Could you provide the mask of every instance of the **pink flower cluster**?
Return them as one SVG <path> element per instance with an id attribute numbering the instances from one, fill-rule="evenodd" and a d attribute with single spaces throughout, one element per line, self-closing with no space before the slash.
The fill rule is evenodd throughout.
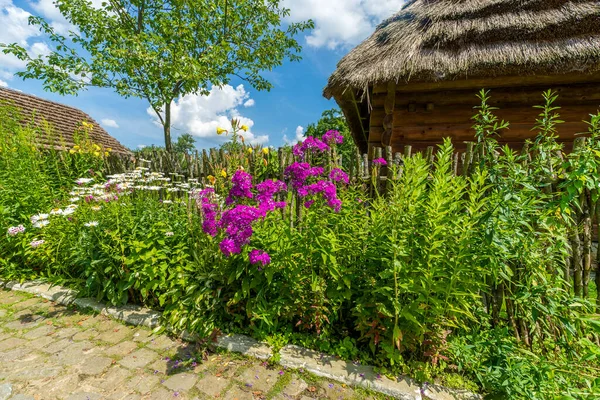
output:
<path id="1" fill-rule="evenodd" d="M 8 235 L 13 236 L 17 235 L 17 234 L 25 232 L 25 228 L 23 225 L 19 225 L 15 227 L 10 227 L 8 230 Z"/>
<path id="2" fill-rule="evenodd" d="M 253 233 L 252 224 L 259 219 L 265 217 L 267 213 L 276 209 L 286 207 L 286 203 L 274 200 L 275 194 L 288 190 L 284 182 L 269 180 L 264 181 L 256 186 L 257 193 L 256 198 L 253 192 L 252 176 L 240 170 L 236 172 L 232 178 L 233 187 L 230 191 L 225 204 L 233 207 L 220 213 L 215 194 L 214 189 L 210 188 L 205 189 L 197 194 L 197 204 L 203 216 L 203 223 L 202 227 L 204 232 L 214 237 L 218 234 L 219 230 L 223 231 L 225 236 L 220 243 L 220 249 L 223 254 L 228 257 L 232 255 L 241 253 L 243 247 L 249 243 Z M 236 203 L 244 199 L 255 199 L 258 204 L 254 206 Z"/>
<path id="3" fill-rule="evenodd" d="M 264 251 L 255 249 L 249 253 L 249 258 L 250 262 L 254 265 L 259 263 L 263 266 L 270 264 L 271 260 L 269 254 Z"/>
<path id="4" fill-rule="evenodd" d="M 304 159 L 305 154 L 309 152 L 314 153 L 322 153 L 330 149 L 329 145 L 317 138 L 310 136 L 304 140 L 304 141 L 293 146 L 292 150 L 294 155 L 303 159 Z"/>
<path id="5" fill-rule="evenodd" d="M 338 144 L 342 144 L 344 140 L 344 138 L 340 133 L 339 131 L 335 130 L 329 130 L 323 135 L 322 140 L 326 143 L 330 145 Z"/>
<path id="6" fill-rule="evenodd" d="M 373 165 L 378 166 L 387 166 L 387 161 L 385 159 L 381 158 L 377 158 L 372 161 Z"/>

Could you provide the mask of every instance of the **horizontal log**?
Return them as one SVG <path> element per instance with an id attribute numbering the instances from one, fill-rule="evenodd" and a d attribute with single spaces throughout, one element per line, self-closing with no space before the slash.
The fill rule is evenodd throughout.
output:
<path id="1" fill-rule="evenodd" d="M 463 106 L 439 106 L 432 112 L 421 110 L 414 112 L 410 112 L 406 110 L 398 110 L 394 112 L 394 117 L 396 126 L 425 126 L 443 123 L 447 124 L 468 123 L 472 124 L 472 117 L 476 114 L 476 110 Z M 497 110 L 494 110 L 494 114 L 501 120 L 509 121 L 511 124 L 528 123 L 534 124 L 541 111 L 540 109 L 524 107 L 511 107 Z M 594 114 L 598 112 L 598 105 L 592 104 L 586 105 L 570 105 L 557 110 L 561 120 L 568 122 L 580 122 L 590 119 L 590 114 Z M 374 115 L 372 120 L 375 124 L 380 115 Z"/>
<path id="2" fill-rule="evenodd" d="M 437 91 L 459 89 L 473 89 L 478 90 L 482 88 L 493 89 L 491 88 L 506 87 L 539 86 L 564 85 L 600 82 L 600 71 L 592 74 L 569 71 L 569 73 L 553 75 L 534 75 L 514 76 L 492 77 L 469 79 L 458 79 L 435 82 L 401 81 L 396 84 L 396 92 L 412 92 Z M 373 86 L 372 94 L 387 93 L 387 84 L 384 83 Z"/>
<path id="3" fill-rule="evenodd" d="M 600 82 L 587 84 L 538 86 L 510 88 L 498 88 L 491 90 L 489 104 L 496 107 L 517 106 L 530 107 L 543 104 L 542 93 L 551 88 L 558 96 L 556 104 L 560 106 L 565 106 L 571 104 L 600 103 Z M 434 92 L 404 92 L 396 94 L 395 107 L 408 110 L 409 104 L 414 104 L 424 109 L 427 103 L 432 103 L 436 106 L 465 104 L 472 108 L 481 103 L 477 97 L 478 90 L 467 89 L 469 90 L 450 90 Z M 371 100 L 373 108 L 384 108 L 387 94 L 374 94 Z"/>

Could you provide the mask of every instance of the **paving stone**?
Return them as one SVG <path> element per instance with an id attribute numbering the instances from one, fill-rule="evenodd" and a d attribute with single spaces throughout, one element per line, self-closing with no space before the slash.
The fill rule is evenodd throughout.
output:
<path id="1" fill-rule="evenodd" d="M 226 393 L 224 397 L 224 400 L 253 400 L 253 396 L 251 392 L 244 390 L 237 386 L 235 386 Z"/>
<path id="2" fill-rule="evenodd" d="M 144 374 L 136 374 L 134 377 L 130 378 L 126 385 L 129 388 L 137 391 L 142 394 L 146 394 L 150 392 L 152 388 L 154 388 L 160 382 L 160 378 L 156 375 Z"/>
<path id="3" fill-rule="evenodd" d="M 354 390 L 348 387 L 347 385 L 338 383 L 322 383 L 321 388 L 323 389 L 324 397 L 337 400 L 350 399 L 354 397 Z"/>
<path id="4" fill-rule="evenodd" d="M 16 310 L 20 310 L 28 308 L 41 302 L 41 299 L 40 299 L 36 297 L 23 301 L 18 302 L 12 305 L 12 308 Z"/>
<path id="5" fill-rule="evenodd" d="M 181 373 L 172 376 L 162 383 L 164 386 L 174 391 L 186 391 L 192 388 L 196 382 L 198 378 L 194 375 L 185 373 Z"/>
<path id="6" fill-rule="evenodd" d="M 157 372 L 163 374 L 168 374 L 172 369 L 171 362 L 163 358 L 161 358 L 150 365 L 148 368 L 152 373 Z"/>
<path id="7" fill-rule="evenodd" d="M 29 331 L 23 335 L 23 338 L 28 339 L 35 339 L 52 334 L 55 332 L 55 328 L 53 326 L 49 325 L 44 325 Z"/>
<path id="8" fill-rule="evenodd" d="M 91 354 L 96 350 L 94 345 L 92 343 L 85 341 L 80 342 L 70 342 L 68 346 L 61 351 L 56 354 L 56 358 L 59 363 L 66 365 L 76 365 L 84 362 L 89 359 Z"/>
<path id="9" fill-rule="evenodd" d="M 104 332 L 113 331 L 117 329 L 123 328 L 123 325 L 119 323 L 115 322 L 104 316 L 98 316 L 97 319 L 98 324 L 95 328 L 99 331 Z"/>
<path id="10" fill-rule="evenodd" d="M 9 305 L 17 302 L 22 300 L 22 299 L 21 295 L 17 295 L 16 293 L 9 291 L 3 290 L 1 291 L 0 292 L 0 304 Z"/>
<path id="11" fill-rule="evenodd" d="M 308 388 L 308 384 L 303 380 L 299 378 L 295 375 L 293 375 L 291 380 L 289 384 L 283 389 L 282 394 L 285 396 L 294 397 L 294 398 L 298 396 L 304 392 Z"/>
<path id="12" fill-rule="evenodd" d="M 79 322 L 77 324 L 80 326 L 84 328 L 89 328 L 98 325 L 102 326 L 104 322 L 106 322 L 107 318 L 103 316 L 99 315 L 94 315 L 96 316 L 88 316 L 81 318 Z M 103 330 L 100 326 L 98 330 Z"/>
<path id="13" fill-rule="evenodd" d="M 72 339 L 72 337 L 80 332 L 80 330 L 76 328 L 72 328 L 68 327 L 69 328 L 64 328 L 58 329 L 56 334 L 54 335 L 56 338 L 63 339 Z"/>
<path id="14" fill-rule="evenodd" d="M 163 388 L 159 388 L 154 390 L 148 396 L 144 396 L 143 399 L 146 400 L 164 400 L 171 399 L 175 398 L 173 394 L 174 393 Z"/>
<path id="15" fill-rule="evenodd" d="M 105 357 L 95 356 L 88 359 L 82 363 L 78 366 L 78 370 L 81 374 L 88 375 L 97 375 L 103 373 L 112 363 L 112 359 Z"/>
<path id="16" fill-rule="evenodd" d="M 154 338 L 151 331 L 143 329 L 138 329 L 133 335 L 133 341 L 136 342 L 146 343 L 150 341 L 150 340 Z"/>
<path id="17" fill-rule="evenodd" d="M 110 343 L 115 344 L 120 342 L 126 338 L 131 335 L 131 330 L 124 326 L 120 326 L 120 327 L 105 331 L 96 337 L 96 339 L 101 341 Z"/>
<path id="18" fill-rule="evenodd" d="M 63 371 L 63 367 L 59 366 L 52 366 L 40 367 L 39 365 L 35 365 L 18 371 L 15 371 L 14 375 L 10 376 L 10 379 L 14 381 L 30 381 L 38 379 L 43 379 L 52 378 L 57 376 Z"/>
<path id="19" fill-rule="evenodd" d="M 36 400 L 35 397 L 29 395 L 23 394 L 17 394 L 12 397 L 11 396 L 11 400 Z"/>
<path id="20" fill-rule="evenodd" d="M 8 351 L 2 352 L 0 352 L 0 359 L 4 362 L 12 362 L 21 360 L 24 357 L 33 351 L 32 349 L 24 347 L 19 347 Z"/>
<path id="21" fill-rule="evenodd" d="M 106 400 L 137 400 L 141 399 L 141 396 L 135 393 L 131 392 L 116 391 L 107 395 Z"/>
<path id="22" fill-rule="evenodd" d="M 55 341 L 54 337 L 50 336 L 44 336 L 29 342 L 28 345 L 31 348 L 41 350 L 44 348 L 48 347 Z"/>
<path id="23" fill-rule="evenodd" d="M 58 341 L 57 341 L 46 347 L 39 349 L 42 351 L 49 354 L 53 354 L 61 351 L 68 347 L 72 342 L 68 339 L 63 339 Z"/>
<path id="24" fill-rule="evenodd" d="M 12 392 L 12 385 L 8 384 L 1 384 L 0 387 L 0 400 L 6 400 L 11 396 Z"/>
<path id="25" fill-rule="evenodd" d="M 0 352 L 2 351 L 11 350 L 18 347 L 23 346 L 27 343 L 27 341 L 22 339 L 12 337 L 10 338 L 5 340 L 1 342 L 0 343 Z"/>
<path id="26" fill-rule="evenodd" d="M 69 373 L 65 375 L 56 376 L 57 377 L 47 381 L 45 385 L 40 389 L 43 390 L 44 396 L 51 398 L 64 398 L 77 391 L 82 389 L 80 379 L 78 374 L 74 373 Z"/>
<path id="27" fill-rule="evenodd" d="M 66 398 L 66 400 L 100 400 L 102 397 L 102 395 L 97 393 L 84 392 L 80 392 L 71 395 Z"/>
<path id="28" fill-rule="evenodd" d="M 130 354 L 118 362 L 122 365 L 128 368 L 132 369 L 145 367 L 146 365 L 155 360 L 159 355 L 153 351 L 144 348 L 136 351 Z"/>
<path id="29" fill-rule="evenodd" d="M 207 375 L 200 379 L 196 385 L 197 389 L 206 394 L 213 397 L 218 396 L 228 385 L 230 381 L 222 377 L 217 377 L 211 374 L 207 374 Z"/>
<path id="30" fill-rule="evenodd" d="M 33 314 L 28 311 L 26 313 L 16 318 L 19 318 L 5 324 L 3 324 L 4 328 L 14 330 L 26 330 L 34 328 L 42 323 L 46 320 L 43 316 Z"/>
<path id="31" fill-rule="evenodd" d="M 158 336 L 153 338 L 147 343 L 146 347 L 147 347 L 154 350 L 168 350 L 174 348 L 179 345 L 178 344 L 178 343 L 165 336 Z"/>
<path id="32" fill-rule="evenodd" d="M 129 341 L 125 341 L 109 348 L 104 350 L 104 354 L 111 356 L 125 356 L 130 353 L 134 350 L 138 348 L 137 344 L 133 342 Z"/>
<path id="33" fill-rule="evenodd" d="M 101 376 L 97 377 L 91 377 L 86 379 L 86 383 L 91 386 L 96 387 L 102 389 L 106 391 L 110 391 L 122 386 L 127 379 L 129 378 L 130 374 L 129 370 L 118 365 L 112 365 L 106 373 Z"/>
<path id="34" fill-rule="evenodd" d="M 81 331 L 76 334 L 71 338 L 76 341 L 85 340 L 89 340 L 94 338 L 99 335 L 98 331 L 94 329 L 86 329 L 88 330 Z"/>
<path id="35" fill-rule="evenodd" d="M 260 391 L 266 393 L 274 386 L 277 381 L 279 377 L 278 372 L 272 370 L 268 370 L 263 367 L 260 366 L 256 367 L 251 367 L 242 373 L 242 375 L 238 378 L 244 385 L 248 384 L 252 385 L 252 389 Z"/>

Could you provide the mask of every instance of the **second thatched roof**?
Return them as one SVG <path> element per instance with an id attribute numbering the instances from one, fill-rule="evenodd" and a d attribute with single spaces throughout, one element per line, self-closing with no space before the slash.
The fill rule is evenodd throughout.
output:
<path id="1" fill-rule="evenodd" d="M 380 24 L 372 36 L 358 46 L 340 61 L 324 92 L 327 98 L 351 89 L 365 90 L 371 85 L 393 81 L 399 82 L 416 81 L 438 81 L 462 78 L 515 75 L 549 75 L 573 72 L 588 73 L 600 71 L 600 1 L 579 0 L 411 0 L 399 13 Z"/>

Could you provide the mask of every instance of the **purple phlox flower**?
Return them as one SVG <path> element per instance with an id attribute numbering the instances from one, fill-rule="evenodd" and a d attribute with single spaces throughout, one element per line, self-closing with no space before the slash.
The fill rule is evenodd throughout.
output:
<path id="1" fill-rule="evenodd" d="M 178 397 L 179 396 L 179 392 L 175 391 L 174 393 L 174 397 Z"/>
<path id="2" fill-rule="evenodd" d="M 256 199 L 259 204 L 259 210 L 265 214 L 278 208 L 282 209 L 286 207 L 286 202 L 277 202 L 272 198 L 278 193 L 283 192 L 287 190 L 287 186 L 284 182 L 280 181 L 267 180 L 255 186 L 258 193 Z"/>
<path id="3" fill-rule="evenodd" d="M 292 151 L 295 156 L 299 157 L 304 158 L 305 154 L 309 152 L 314 153 L 321 153 L 326 151 L 331 148 L 326 143 L 319 139 L 311 136 L 309 136 L 301 143 L 294 145 Z"/>
<path id="4" fill-rule="evenodd" d="M 245 198 L 252 199 L 253 197 L 252 189 L 253 187 L 252 180 L 252 176 L 244 171 L 240 169 L 235 172 L 232 178 L 233 185 L 225 202 L 227 205 L 231 205 L 235 203 L 237 199 L 241 199 Z"/>
<path id="5" fill-rule="evenodd" d="M 325 180 L 321 180 L 313 184 L 304 186 L 298 189 L 298 193 L 301 197 L 305 197 L 310 195 L 314 195 L 321 194 L 329 207 L 333 209 L 334 211 L 339 212 L 341 208 L 342 202 L 337 197 L 337 189 L 335 185 L 331 182 Z"/>
<path id="6" fill-rule="evenodd" d="M 319 167 L 311 167 L 309 163 L 304 163 L 296 162 L 291 165 L 284 170 L 284 175 L 287 179 L 291 180 L 292 187 L 297 190 L 306 183 L 306 180 L 310 177 L 316 177 L 322 175 L 324 172 L 323 168 Z"/>
<path id="7" fill-rule="evenodd" d="M 329 386 L 329 388 L 333 388 L 335 386 L 331 383 L 327 386 Z"/>
<path id="8" fill-rule="evenodd" d="M 347 174 L 342 170 L 338 168 L 333 168 L 335 169 L 332 169 L 329 175 L 329 177 L 332 181 L 336 182 L 340 182 L 341 181 L 347 184 L 349 183 L 349 178 Z"/>
<path id="9" fill-rule="evenodd" d="M 246 383 L 245 386 L 251 388 L 253 385 L 249 383 Z"/>
<path id="10" fill-rule="evenodd" d="M 198 363 L 194 361 L 194 363 L 193 361 L 191 365 L 193 366 L 191 367 L 195 367 L 199 364 Z"/>
<path id="11" fill-rule="evenodd" d="M 254 265 L 259 263 L 263 266 L 268 265 L 271 261 L 269 254 L 264 251 L 255 249 L 249 253 L 249 258 L 250 262 Z"/>
<path id="12" fill-rule="evenodd" d="M 215 192 L 213 188 L 206 188 L 198 193 L 196 199 L 197 207 L 201 210 L 203 217 L 203 222 L 202 227 L 204 232 L 214 237 L 217 235 L 217 217 L 219 208 L 214 199 L 215 197 Z"/>
<path id="13" fill-rule="evenodd" d="M 309 200 L 304 203 L 304 207 L 308 209 L 309 208 L 314 204 L 315 200 Z"/>
<path id="14" fill-rule="evenodd" d="M 344 140 L 344 138 L 340 133 L 339 131 L 335 130 L 329 130 L 324 134 L 322 138 L 324 142 L 330 145 L 337 144 L 342 144 Z"/>
<path id="15" fill-rule="evenodd" d="M 377 158 L 372 161 L 373 165 L 378 166 L 387 166 L 387 161 L 385 159 L 381 158 Z"/>
<path id="16" fill-rule="evenodd" d="M 284 371 L 282 370 L 280 370 L 278 374 L 281 376 L 284 375 Z"/>
<path id="17" fill-rule="evenodd" d="M 222 217 L 218 223 L 219 227 L 225 230 L 226 234 L 226 238 L 220 243 L 220 248 L 223 254 L 227 257 L 233 254 L 239 254 L 243 246 L 248 244 L 253 233 L 252 224 L 258 219 L 265 216 L 265 212 L 255 207 L 244 205 L 238 205 L 232 209 L 225 211 L 222 215 Z"/>

